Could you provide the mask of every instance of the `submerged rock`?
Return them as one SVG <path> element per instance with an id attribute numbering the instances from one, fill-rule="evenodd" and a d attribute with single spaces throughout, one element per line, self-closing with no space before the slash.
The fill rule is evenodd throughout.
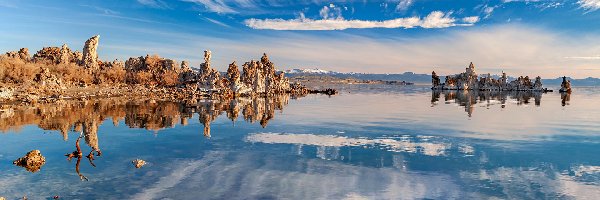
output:
<path id="1" fill-rule="evenodd" d="M 36 172 L 40 170 L 41 168 L 45 163 L 45 156 L 44 158 L 39 150 L 33 150 L 29 152 L 25 155 L 25 156 L 14 161 L 13 164 L 18 166 L 23 167 L 28 171 L 32 172 Z"/>
<path id="2" fill-rule="evenodd" d="M 99 70 L 97 49 L 99 41 L 99 35 L 97 35 L 92 37 L 86 41 L 83 49 L 82 60 L 82 64 L 85 68 L 90 69 L 97 70 L 98 68 Z"/>
<path id="3" fill-rule="evenodd" d="M 132 161 L 133 165 L 137 168 L 139 169 L 140 168 L 144 166 L 145 164 L 146 166 L 146 161 L 140 159 L 136 159 Z"/>

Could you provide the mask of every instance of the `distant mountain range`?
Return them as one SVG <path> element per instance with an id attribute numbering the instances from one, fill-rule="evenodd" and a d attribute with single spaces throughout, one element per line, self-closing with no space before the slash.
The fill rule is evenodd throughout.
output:
<path id="1" fill-rule="evenodd" d="M 372 80 L 395 81 L 404 81 L 419 84 L 431 84 L 431 74 L 418 74 L 411 72 L 407 72 L 400 74 L 382 74 L 360 73 L 356 73 L 352 72 L 346 73 L 331 71 L 320 69 L 292 69 L 290 70 L 284 70 L 286 76 L 291 77 L 303 76 L 312 75 L 330 76 L 338 78 L 351 78 L 363 80 Z M 571 84 L 575 86 L 600 86 L 600 78 L 596 78 L 590 77 L 583 79 L 574 79 L 567 77 L 568 80 L 571 80 Z M 554 79 L 542 79 L 542 83 L 546 85 L 560 85 L 562 81 L 562 76 Z M 445 76 L 440 76 L 441 81 L 445 80 Z M 499 78 L 499 75 L 492 75 L 493 78 Z M 514 80 L 516 77 L 508 77 L 509 80 Z"/>

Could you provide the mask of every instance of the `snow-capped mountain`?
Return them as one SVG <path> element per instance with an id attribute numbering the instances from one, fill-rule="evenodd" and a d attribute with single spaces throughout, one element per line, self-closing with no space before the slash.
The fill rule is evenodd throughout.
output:
<path id="1" fill-rule="evenodd" d="M 316 68 L 314 69 L 295 69 L 285 70 L 284 72 L 287 74 L 336 74 L 337 72 L 330 71 Z"/>

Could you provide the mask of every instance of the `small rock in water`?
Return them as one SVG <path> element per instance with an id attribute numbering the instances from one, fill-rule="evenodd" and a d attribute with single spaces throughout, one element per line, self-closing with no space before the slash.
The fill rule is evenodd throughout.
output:
<path id="1" fill-rule="evenodd" d="M 40 170 L 41 168 L 45 163 L 45 156 L 44 158 L 39 150 L 33 150 L 29 152 L 25 155 L 25 156 L 14 161 L 13 164 L 22 167 L 26 168 L 27 171 L 34 172 L 34 173 Z"/>
<path id="2" fill-rule="evenodd" d="M 132 162 L 137 169 L 138 167 L 138 169 L 144 166 L 145 164 L 146 166 L 146 161 L 140 159 L 136 159 L 132 161 Z"/>

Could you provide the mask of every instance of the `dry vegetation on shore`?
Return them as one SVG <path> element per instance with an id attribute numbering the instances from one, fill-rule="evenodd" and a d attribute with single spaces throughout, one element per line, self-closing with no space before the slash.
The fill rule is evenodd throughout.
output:
<path id="1" fill-rule="evenodd" d="M 173 60 L 154 55 L 149 55 L 130 58 L 126 61 L 102 61 L 98 59 L 97 48 L 99 41 L 99 36 L 95 36 L 86 41 L 82 52 L 72 51 L 66 44 L 61 47 L 45 47 L 31 56 L 27 48 L 23 48 L 18 51 L 8 52 L 0 57 L 0 101 L 9 101 L 30 103 L 41 101 L 52 101 L 57 99 L 84 98 L 99 96 L 112 96 L 161 95 L 166 99 L 170 99 L 197 96 L 211 97 L 264 96 L 285 93 L 301 94 L 316 92 L 335 94 L 335 90 L 317 91 L 312 91 L 299 84 L 291 84 L 282 72 L 278 72 L 265 53 L 259 61 L 251 61 L 243 64 L 243 69 L 241 73 L 235 62 L 229 65 L 226 75 L 210 67 L 210 51 L 205 51 L 204 60 L 199 69 L 192 69 L 185 60 L 179 64 Z"/>

